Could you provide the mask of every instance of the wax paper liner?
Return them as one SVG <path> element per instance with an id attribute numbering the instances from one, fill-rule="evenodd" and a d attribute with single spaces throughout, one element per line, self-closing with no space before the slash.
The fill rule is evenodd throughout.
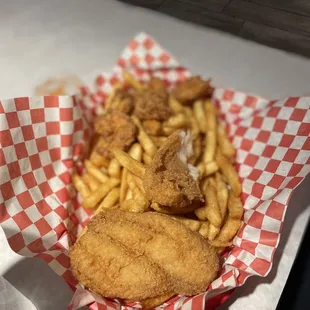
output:
<path id="1" fill-rule="evenodd" d="M 151 74 L 163 78 L 169 88 L 191 75 L 189 71 L 184 68 L 167 52 L 146 34 L 141 33 L 130 42 L 119 59 L 111 74 L 103 74 L 98 77 L 93 88 L 83 87 L 80 93 L 74 96 L 60 97 L 53 96 L 16 98 L 8 100 L 2 100 L 0 106 L 0 223 L 13 250 L 21 255 L 41 258 L 75 290 L 69 309 L 76 309 L 87 304 L 92 309 L 130 309 L 141 306 L 137 303 L 122 307 L 118 301 L 107 299 L 102 299 L 79 286 L 70 271 L 68 249 L 78 234 L 90 219 L 91 213 L 80 206 L 80 199 L 71 185 L 71 171 L 75 164 L 82 158 L 92 132 L 91 125 L 93 116 L 100 111 L 113 84 L 119 80 L 124 69 L 131 71 L 140 80 L 148 80 Z M 160 307 L 167 310 L 178 309 L 186 310 L 211 309 L 227 297 L 226 292 L 245 283 L 246 279 L 253 275 L 266 276 L 270 270 L 274 254 L 279 242 L 281 229 L 289 199 L 293 190 L 304 178 L 310 170 L 310 97 L 295 97 L 277 101 L 272 101 L 230 89 L 215 88 L 214 101 L 220 110 L 222 118 L 226 120 L 230 136 L 237 150 L 237 167 L 243 184 L 244 218 L 242 226 L 234 240 L 233 245 L 223 256 L 224 263 L 218 278 L 213 282 L 205 293 L 192 297 L 176 296 Z"/>

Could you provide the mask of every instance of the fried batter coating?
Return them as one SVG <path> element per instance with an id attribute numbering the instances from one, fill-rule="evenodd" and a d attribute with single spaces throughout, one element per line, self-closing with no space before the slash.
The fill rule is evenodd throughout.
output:
<path id="1" fill-rule="evenodd" d="M 122 112 L 126 114 L 131 114 L 132 111 L 134 106 L 134 99 L 132 95 L 128 91 L 124 89 L 118 88 L 119 89 L 115 89 L 115 93 L 107 104 L 105 108 L 107 112 L 116 111 Z"/>
<path id="2" fill-rule="evenodd" d="M 194 76 L 187 79 L 181 83 L 174 89 L 173 94 L 177 100 L 181 102 L 182 103 L 187 103 L 201 97 L 208 96 L 209 94 L 209 87 L 210 81 L 206 81 L 202 80 L 199 76 Z"/>
<path id="3" fill-rule="evenodd" d="M 134 114 L 141 120 L 154 120 L 163 121 L 168 119 L 172 115 L 172 111 L 168 104 L 168 93 L 161 91 L 157 91 L 153 89 L 144 89 L 135 93 L 135 103 Z"/>
<path id="4" fill-rule="evenodd" d="M 219 264 L 216 252 L 199 234 L 193 232 L 184 225 L 168 216 L 153 212 L 135 213 L 117 210 L 110 210 L 100 213 L 92 219 L 85 234 L 81 236 L 70 250 L 70 256 L 73 274 L 80 283 L 96 293 L 104 297 L 141 301 L 150 298 L 166 295 L 168 299 L 173 294 L 194 295 L 203 292 L 217 275 Z"/>
<path id="5" fill-rule="evenodd" d="M 199 174 L 196 168 L 191 165 L 187 165 L 187 159 L 192 152 L 191 141 L 187 141 L 187 137 L 184 131 L 176 131 L 171 135 L 155 155 L 152 162 L 147 168 L 145 173 L 143 182 L 147 197 L 152 203 L 157 203 L 163 206 L 177 208 L 183 208 L 195 201 L 203 201 L 203 197 L 197 181 Z"/>
<path id="6" fill-rule="evenodd" d="M 150 81 L 150 84 L 149 84 L 152 89 L 159 92 L 161 91 L 166 93 L 167 92 L 164 82 L 160 79 L 156 77 L 152 77 Z"/>
<path id="7" fill-rule="evenodd" d="M 162 126 L 161 122 L 154 120 L 146 120 L 143 122 L 143 126 L 146 132 L 151 135 L 153 136 L 157 136 L 161 133 L 162 127 Z"/>
<path id="8" fill-rule="evenodd" d="M 114 111 L 112 112 L 101 116 L 96 119 L 95 124 L 95 131 L 102 136 L 101 137 L 96 150 L 98 153 L 106 157 L 112 158 L 111 149 L 116 148 L 126 152 L 129 147 L 135 140 L 138 132 L 136 127 L 134 123 L 129 116 L 121 112 Z"/>

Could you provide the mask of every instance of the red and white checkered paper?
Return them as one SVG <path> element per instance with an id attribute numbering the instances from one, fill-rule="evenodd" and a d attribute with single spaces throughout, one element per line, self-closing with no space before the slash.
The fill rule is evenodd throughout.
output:
<path id="1" fill-rule="evenodd" d="M 106 97 L 114 83 L 121 79 L 122 71 L 129 70 L 140 80 L 147 81 L 152 74 L 163 79 L 170 88 L 190 75 L 189 71 L 184 68 L 169 54 L 147 35 L 142 33 L 133 39 L 125 49 L 118 61 L 111 74 L 102 74 L 97 78 L 94 90 L 84 87 L 78 95 L 62 97 L 52 96 L 18 98 L 0 101 L 0 222 L 12 249 L 21 255 L 41 258 L 75 290 L 69 309 L 75 309 L 88 304 L 90 309 L 119 309 L 126 310 L 141 306 L 137 303 L 127 306 L 121 306 L 117 300 L 102 299 L 83 289 L 71 275 L 68 250 L 77 235 L 90 219 L 91 213 L 80 206 L 79 199 L 71 183 L 71 171 L 77 161 L 83 157 L 83 151 L 92 133 L 91 126 L 92 117 L 102 109 Z M 247 278 L 253 275 L 266 276 L 270 270 L 274 254 L 279 242 L 281 229 L 289 199 L 294 188 L 300 183 L 310 170 L 310 97 L 297 97 L 276 101 L 271 101 L 229 89 L 215 88 L 214 99 L 228 125 L 230 136 L 237 150 L 237 165 L 243 186 L 243 197 L 245 211 L 243 225 L 234 240 L 234 245 L 223 255 L 224 263 L 219 276 L 210 286 L 206 292 L 193 297 L 176 296 L 161 307 L 167 310 L 187 310 L 212 309 L 229 296 L 228 291 L 243 284 Z"/>

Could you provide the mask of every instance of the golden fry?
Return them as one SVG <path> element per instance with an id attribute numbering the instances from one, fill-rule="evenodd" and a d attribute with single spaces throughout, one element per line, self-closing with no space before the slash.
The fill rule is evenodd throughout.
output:
<path id="1" fill-rule="evenodd" d="M 200 131 L 198 125 L 198 124 L 195 117 L 192 115 L 193 116 L 189 116 L 190 123 L 191 129 L 191 134 L 194 140 L 197 136 L 199 136 L 200 135 Z"/>
<path id="2" fill-rule="evenodd" d="M 205 164 L 205 176 L 209 176 L 217 172 L 219 168 L 216 162 L 214 161 L 212 161 Z"/>
<path id="3" fill-rule="evenodd" d="M 142 157 L 143 153 L 142 146 L 138 143 L 134 143 L 136 144 L 133 144 L 128 153 L 132 158 L 139 162 L 143 161 L 142 160 Z"/>
<path id="4" fill-rule="evenodd" d="M 152 139 L 154 143 L 157 147 L 158 148 L 160 148 L 167 139 L 167 137 L 165 136 L 160 136 L 156 137 L 152 137 Z"/>
<path id="5" fill-rule="evenodd" d="M 118 82 L 119 83 L 114 84 L 112 90 L 109 95 L 105 102 L 105 109 L 108 110 L 110 109 L 111 105 L 112 102 L 115 96 L 117 90 L 123 87 L 123 85 L 122 84 Z"/>
<path id="6" fill-rule="evenodd" d="M 135 89 L 138 90 L 140 90 L 144 88 L 144 85 L 138 81 L 137 80 L 132 74 L 127 71 L 124 71 L 123 76 L 125 81 Z"/>
<path id="7" fill-rule="evenodd" d="M 128 186 L 127 180 L 128 170 L 125 168 L 123 168 L 122 173 L 122 175 L 120 187 L 120 203 L 121 203 L 125 200 L 127 192 Z"/>
<path id="8" fill-rule="evenodd" d="M 120 209 L 124 211 L 128 211 L 133 212 L 140 213 L 144 212 L 148 209 L 149 203 L 145 196 L 141 196 L 134 199 L 130 199 L 126 200 L 121 204 Z"/>
<path id="9" fill-rule="evenodd" d="M 116 158 L 113 158 L 110 162 L 108 169 L 108 174 L 112 177 L 116 178 L 120 178 L 121 174 L 121 168 L 120 164 Z"/>
<path id="10" fill-rule="evenodd" d="M 216 132 L 217 126 L 217 111 L 215 107 L 212 103 L 210 99 L 209 99 L 205 101 L 205 106 L 206 124 L 206 130 L 208 131 L 212 131 Z"/>
<path id="11" fill-rule="evenodd" d="M 205 146 L 204 155 L 203 159 L 206 164 L 210 162 L 214 161 L 216 150 L 216 132 L 214 131 L 209 131 L 206 133 L 205 140 Z"/>
<path id="12" fill-rule="evenodd" d="M 147 120 L 143 121 L 143 126 L 147 134 L 151 135 L 152 136 L 156 136 L 160 135 L 162 127 L 162 125 L 160 121 L 154 120 Z"/>
<path id="13" fill-rule="evenodd" d="M 172 216 L 172 218 L 176 220 L 181 222 L 182 223 L 186 226 L 193 231 L 199 231 L 201 225 L 200 221 L 194 220 L 179 216 Z"/>
<path id="14" fill-rule="evenodd" d="M 209 232 L 209 222 L 207 221 L 203 221 L 202 223 L 201 221 L 201 226 L 199 230 L 199 234 L 200 234 L 206 239 L 208 238 Z"/>
<path id="15" fill-rule="evenodd" d="M 129 189 L 128 188 L 126 195 L 125 200 L 128 200 L 133 198 L 133 194 L 131 190 Z"/>
<path id="16" fill-rule="evenodd" d="M 96 178 L 100 183 L 104 183 L 108 180 L 108 176 L 106 175 L 97 167 L 89 160 L 86 159 L 84 162 L 84 164 L 89 174 Z"/>
<path id="17" fill-rule="evenodd" d="M 119 200 L 120 194 L 120 189 L 121 188 L 117 187 L 111 190 L 102 201 L 98 207 L 96 211 L 96 213 L 100 212 L 105 209 L 109 209 L 113 207 Z"/>
<path id="18" fill-rule="evenodd" d="M 222 173 L 227 180 L 233 191 L 236 196 L 240 196 L 240 195 L 242 191 L 242 187 L 239 178 L 238 174 L 228 159 L 227 159 L 219 152 L 217 152 L 216 157 L 216 161 Z"/>
<path id="19" fill-rule="evenodd" d="M 85 183 L 83 181 L 81 177 L 76 174 L 73 174 L 72 177 L 73 184 L 77 191 L 81 193 L 81 194 L 84 199 L 90 195 L 91 193 L 89 189 Z"/>
<path id="20" fill-rule="evenodd" d="M 229 214 L 229 218 L 238 219 L 240 220 L 242 218 L 243 214 L 243 205 L 241 200 L 240 197 L 236 197 L 232 191 L 230 191 L 229 195 L 228 204 Z"/>
<path id="21" fill-rule="evenodd" d="M 95 191 L 100 185 L 101 183 L 94 177 L 90 174 L 89 173 L 85 173 L 82 177 L 82 178 L 85 183 L 89 187 L 91 191 Z"/>
<path id="22" fill-rule="evenodd" d="M 82 203 L 82 204 L 85 208 L 89 208 L 93 209 L 96 208 L 97 204 L 107 195 L 110 190 L 120 184 L 120 179 L 110 178 L 95 191 L 90 194 L 90 195 L 86 197 Z"/>
<path id="23" fill-rule="evenodd" d="M 169 98 L 169 105 L 171 109 L 172 109 L 175 114 L 182 112 L 184 107 L 183 106 L 173 95 L 170 95 Z"/>
<path id="24" fill-rule="evenodd" d="M 148 165 L 152 162 L 152 158 L 146 153 L 144 153 L 143 156 L 143 160 L 144 164 Z"/>
<path id="25" fill-rule="evenodd" d="M 141 178 L 142 179 L 144 175 L 145 171 L 145 166 L 139 162 L 134 159 L 126 153 L 122 151 L 115 149 L 113 152 L 116 158 L 122 166 L 128 170 L 128 171 Z"/>
<path id="26" fill-rule="evenodd" d="M 199 220 L 203 221 L 207 220 L 206 209 L 206 207 L 201 207 L 195 210 L 195 214 Z"/>
<path id="27" fill-rule="evenodd" d="M 197 166 L 198 170 L 199 168 L 200 179 L 201 179 L 205 177 L 205 164 L 202 162 L 200 162 Z"/>
<path id="28" fill-rule="evenodd" d="M 215 240 L 216 241 L 224 242 L 228 242 L 232 240 L 238 231 L 240 227 L 241 223 L 241 220 L 236 219 L 228 218 Z"/>
<path id="29" fill-rule="evenodd" d="M 217 240 L 212 240 L 214 241 L 209 241 L 209 244 L 214 247 L 219 248 L 223 248 L 228 247 L 232 245 L 232 242 L 224 242 Z"/>
<path id="30" fill-rule="evenodd" d="M 132 118 L 134 122 L 139 129 L 138 139 L 141 144 L 142 147 L 145 151 L 147 153 L 152 157 L 153 157 L 157 150 L 157 148 L 155 144 L 154 144 L 152 140 L 145 131 L 140 121 L 136 116 L 132 116 Z"/>
<path id="31" fill-rule="evenodd" d="M 219 207 L 221 214 L 222 218 L 224 218 L 226 214 L 227 209 L 228 197 L 228 190 L 227 186 L 219 173 L 216 173 L 215 178 L 216 183 L 217 195 Z"/>
<path id="32" fill-rule="evenodd" d="M 230 158 L 234 158 L 235 154 L 235 150 L 232 144 L 228 138 L 224 127 L 223 124 L 219 124 L 217 131 L 218 144 L 221 152 L 225 157 Z"/>
<path id="33" fill-rule="evenodd" d="M 209 229 L 208 240 L 212 241 L 213 240 L 214 240 L 220 231 L 220 228 L 216 227 L 210 223 L 209 225 Z"/>
<path id="34" fill-rule="evenodd" d="M 207 219 L 211 222 L 210 223 L 219 228 L 220 227 L 222 223 L 222 219 L 218 204 L 217 198 L 217 194 L 216 189 L 213 185 L 209 184 L 205 189 L 206 202 L 207 202 L 205 211 Z"/>
<path id="35" fill-rule="evenodd" d="M 196 119 L 198 123 L 199 130 L 203 133 L 206 133 L 207 129 L 207 126 L 206 117 L 202 100 L 198 100 L 194 102 L 193 107 L 193 112 Z"/>
<path id="36" fill-rule="evenodd" d="M 179 129 L 188 127 L 189 123 L 189 121 L 185 114 L 183 113 L 179 113 L 172 116 L 165 122 L 164 122 L 163 126 L 165 127 L 169 127 L 175 129 Z"/>
<path id="37" fill-rule="evenodd" d="M 105 157 L 100 155 L 96 150 L 92 151 L 92 152 L 90 156 L 90 160 L 95 166 L 99 167 L 103 167 L 107 168 L 110 162 L 110 160 L 109 159 Z"/>
<path id="38" fill-rule="evenodd" d="M 196 206 L 191 206 L 193 205 L 186 207 L 180 208 L 176 208 L 161 206 L 157 203 L 152 203 L 150 206 L 152 209 L 158 212 L 166 214 L 184 214 L 192 212 L 196 209 Z"/>

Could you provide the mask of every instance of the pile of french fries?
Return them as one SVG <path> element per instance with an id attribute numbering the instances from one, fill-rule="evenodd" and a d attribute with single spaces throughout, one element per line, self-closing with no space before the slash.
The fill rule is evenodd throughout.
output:
<path id="1" fill-rule="evenodd" d="M 89 157 L 84 163 L 86 171 L 81 176 L 75 173 L 73 177 L 73 184 L 83 198 L 82 205 L 86 208 L 93 209 L 95 214 L 110 209 L 117 208 L 133 212 L 143 212 L 150 211 L 168 214 L 174 219 L 181 222 L 192 230 L 201 234 L 209 243 L 220 251 L 224 248 L 231 245 L 233 239 L 240 227 L 243 211 L 243 207 L 240 197 L 242 189 L 237 172 L 234 167 L 235 150 L 228 138 L 224 126 L 218 121 L 218 111 L 210 99 L 200 98 L 191 105 L 182 105 L 170 92 L 169 97 L 169 104 L 173 112 L 172 116 L 164 122 L 153 120 L 142 121 L 132 114 L 131 118 L 138 129 L 137 139 L 126 153 L 117 149 L 111 150 L 115 156 L 110 160 L 100 155 L 96 150 L 96 145 L 100 144 L 100 139 L 95 143 Z M 190 158 L 189 162 L 197 167 L 200 173 L 200 188 L 203 193 L 205 202 L 200 205 L 195 204 L 184 208 L 172 208 L 148 202 L 143 185 L 143 178 L 146 168 L 151 162 L 156 152 L 173 132 L 180 129 L 190 130 L 193 141 L 194 155 Z M 149 87 L 146 83 L 142 84 L 126 71 L 124 77 L 124 83 L 120 83 L 115 86 L 106 103 L 108 105 L 113 102 L 116 89 L 129 85 L 131 91 L 138 92 Z"/>

